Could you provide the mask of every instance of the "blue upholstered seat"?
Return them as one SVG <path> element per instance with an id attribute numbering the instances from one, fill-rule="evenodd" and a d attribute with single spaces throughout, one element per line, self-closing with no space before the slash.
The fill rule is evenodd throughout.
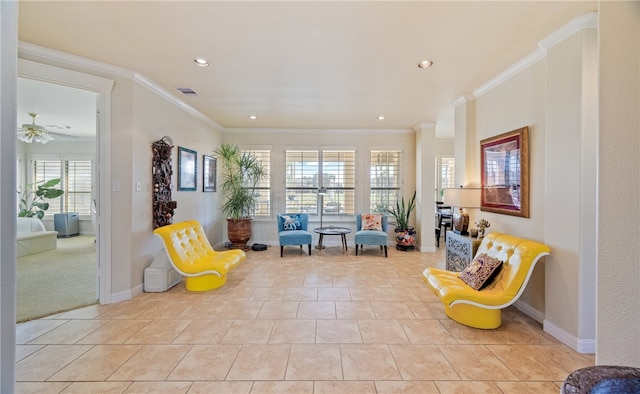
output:
<path id="1" fill-rule="evenodd" d="M 300 245 L 301 250 L 303 245 L 308 245 L 309 255 L 311 255 L 312 234 L 307 231 L 308 221 L 308 214 L 304 213 L 284 213 L 278 215 L 277 219 L 278 225 L 278 233 L 281 257 L 283 257 L 284 246 L 291 245 Z"/>
<path id="2" fill-rule="evenodd" d="M 382 214 L 381 221 L 382 231 L 372 230 L 362 230 L 362 214 L 358 213 L 356 216 L 356 228 L 355 239 L 356 257 L 358 254 L 358 248 L 361 248 L 365 245 L 379 245 L 381 249 L 384 249 L 385 257 L 387 257 L 387 252 L 388 234 L 386 233 L 387 227 L 387 216 Z"/>

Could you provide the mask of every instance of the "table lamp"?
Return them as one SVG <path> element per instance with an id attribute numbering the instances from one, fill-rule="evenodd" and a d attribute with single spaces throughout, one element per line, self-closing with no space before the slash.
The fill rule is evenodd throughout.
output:
<path id="1" fill-rule="evenodd" d="M 443 200 L 445 204 L 458 208 L 458 210 L 453 210 L 453 231 L 458 234 L 464 235 L 468 235 L 469 214 L 462 209 L 465 208 L 479 208 L 479 206 L 481 195 L 481 188 L 461 188 L 445 188 Z"/>

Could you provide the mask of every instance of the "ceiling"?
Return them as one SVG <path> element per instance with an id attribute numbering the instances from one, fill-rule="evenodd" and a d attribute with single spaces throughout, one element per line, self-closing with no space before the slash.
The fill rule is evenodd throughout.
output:
<path id="1" fill-rule="evenodd" d="M 30 124 L 34 121 L 28 113 L 32 112 L 38 114 L 35 123 L 46 128 L 55 140 L 64 140 L 68 137 L 78 139 L 95 138 L 96 132 L 96 121 L 97 99 L 96 93 L 80 89 L 23 78 L 18 78 L 17 111 L 17 123 L 19 128 L 23 124 Z"/>
<path id="2" fill-rule="evenodd" d="M 452 115 L 452 101 L 476 89 L 537 48 L 537 43 L 566 23 L 588 12 L 597 11 L 597 2 L 567 1 L 469 1 L 386 1 L 314 1 L 255 2 L 189 1 L 70 1 L 19 1 L 19 40 L 137 71 L 228 130 L 250 128 L 285 129 L 407 129 L 423 123 L 437 123 L 438 137 L 452 137 L 450 127 L 442 127 Z M 421 69 L 416 66 L 423 58 L 435 62 L 431 68 Z M 178 87 L 187 87 L 196 91 L 198 96 L 183 96 Z M 211 64 L 207 67 L 197 67 L 193 58 L 205 58 Z"/>

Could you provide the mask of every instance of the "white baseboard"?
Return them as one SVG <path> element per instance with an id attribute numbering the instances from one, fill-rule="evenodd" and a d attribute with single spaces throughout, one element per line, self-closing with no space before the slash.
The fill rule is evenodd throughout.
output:
<path id="1" fill-rule="evenodd" d="M 111 294 L 111 303 L 116 303 L 129 300 L 143 292 L 143 284 L 140 284 L 129 290 Z"/>
<path id="2" fill-rule="evenodd" d="M 529 305 L 518 300 L 514 305 L 515 307 L 526 315 L 543 324 L 543 331 L 547 333 L 579 353 L 595 353 L 595 339 L 583 339 L 577 338 L 558 327 L 546 319 L 543 313 L 533 308 Z"/>
<path id="3" fill-rule="evenodd" d="M 545 317 L 544 313 L 541 312 L 535 309 L 528 304 L 525 303 L 519 300 L 514 303 L 514 307 L 526 315 L 532 318 L 540 323 L 543 323 Z"/>
<path id="4" fill-rule="evenodd" d="M 570 347 L 574 350 L 580 353 L 595 353 L 596 349 L 596 344 L 595 339 L 581 339 L 574 336 L 568 333 L 552 323 L 547 320 L 543 321 L 543 331 L 546 332 L 563 343 Z"/>

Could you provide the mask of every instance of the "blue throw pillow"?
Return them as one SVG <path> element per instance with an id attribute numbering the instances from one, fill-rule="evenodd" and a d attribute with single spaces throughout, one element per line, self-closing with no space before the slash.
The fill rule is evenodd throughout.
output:
<path id="1" fill-rule="evenodd" d="M 283 229 L 286 231 L 301 230 L 301 224 L 300 217 L 297 215 L 282 215 L 283 221 Z"/>

